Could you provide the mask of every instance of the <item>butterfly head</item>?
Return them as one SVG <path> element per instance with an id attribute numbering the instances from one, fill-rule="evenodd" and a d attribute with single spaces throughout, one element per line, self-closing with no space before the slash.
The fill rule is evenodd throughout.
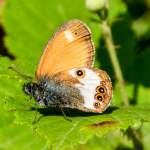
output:
<path id="1" fill-rule="evenodd" d="M 38 85 L 35 83 L 30 82 L 30 83 L 25 84 L 25 82 L 23 86 L 23 90 L 25 93 L 26 94 L 32 97 L 33 97 L 34 93 L 37 88 Z"/>
<path id="2" fill-rule="evenodd" d="M 30 97 L 34 97 L 35 101 L 40 105 L 43 106 L 47 106 L 47 101 L 46 101 L 44 96 L 43 98 L 44 94 L 44 90 L 42 86 L 36 83 L 31 82 L 26 84 L 24 82 L 23 89 L 24 93 L 30 96 Z"/>

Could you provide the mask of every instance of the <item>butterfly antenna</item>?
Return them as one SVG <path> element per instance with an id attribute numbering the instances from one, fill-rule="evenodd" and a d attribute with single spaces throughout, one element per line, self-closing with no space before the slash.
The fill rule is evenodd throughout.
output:
<path id="1" fill-rule="evenodd" d="M 29 80 L 21 71 L 20 69 L 19 71 L 19 68 L 13 64 L 11 65 L 17 69 L 11 68 L 13 67 L 8 67 L 8 69 L 11 69 L 15 71 L 22 76 L 29 81 Z"/>

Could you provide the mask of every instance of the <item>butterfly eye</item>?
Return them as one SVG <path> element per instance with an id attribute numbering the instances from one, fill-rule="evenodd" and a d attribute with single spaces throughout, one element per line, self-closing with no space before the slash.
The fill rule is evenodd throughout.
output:
<path id="1" fill-rule="evenodd" d="M 107 91 L 105 87 L 103 86 L 99 86 L 96 88 L 96 92 L 99 93 L 104 94 L 102 95 L 106 94 L 106 90 Z"/>
<path id="2" fill-rule="evenodd" d="M 104 99 L 104 97 L 100 94 L 96 94 L 95 96 L 95 100 L 103 101 Z"/>
<path id="3" fill-rule="evenodd" d="M 98 102 L 94 102 L 94 104 L 93 104 L 95 108 L 100 108 L 100 103 Z"/>
<path id="4" fill-rule="evenodd" d="M 76 70 L 75 73 L 76 77 L 80 78 L 84 78 L 85 76 L 85 71 L 82 69 L 78 70 Z"/>
<path id="5" fill-rule="evenodd" d="M 31 93 L 32 86 L 29 84 L 28 87 L 28 91 Z"/>

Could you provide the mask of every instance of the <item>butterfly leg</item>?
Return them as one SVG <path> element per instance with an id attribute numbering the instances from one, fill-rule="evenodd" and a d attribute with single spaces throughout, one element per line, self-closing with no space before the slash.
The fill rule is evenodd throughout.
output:
<path id="1" fill-rule="evenodd" d="M 60 107 L 65 119 L 72 122 L 73 121 L 69 119 L 65 114 L 60 104 L 59 103 L 59 107 Z"/>
<path id="2" fill-rule="evenodd" d="M 32 97 L 31 96 L 28 102 L 25 107 L 24 107 L 19 110 L 22 110 L 26 108 L 29 104 L 31 100 Z"/>
<path id="3" fill-rule="evenodd" d="M 35 118 L 32 124 L 34 124 L 36 122 L 37 116 L 37 102 L 35 105 L 35 109 L 36 113 Z"/>

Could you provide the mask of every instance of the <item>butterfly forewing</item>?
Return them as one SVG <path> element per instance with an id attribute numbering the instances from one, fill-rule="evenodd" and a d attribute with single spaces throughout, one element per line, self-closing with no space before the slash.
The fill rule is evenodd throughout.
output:
<path id="1" fill-rule="evenodd" d="M 93 43 L 91 39 L 91 33 L 87 26 L 85 25 L 81 22 L 77 20 L 70 20 L 64 24 L 59 28 L 58 29 L 49 41 L 45 48 L 38 65 L 36 72 L 36 81 L 41 80 L 42 75 L 49 77 L 59 72 L 70 69 L 80 67 L 87 67 L 85 66 L 91 67 L 93 63 L 94 55 L 94 50 Z"/>

